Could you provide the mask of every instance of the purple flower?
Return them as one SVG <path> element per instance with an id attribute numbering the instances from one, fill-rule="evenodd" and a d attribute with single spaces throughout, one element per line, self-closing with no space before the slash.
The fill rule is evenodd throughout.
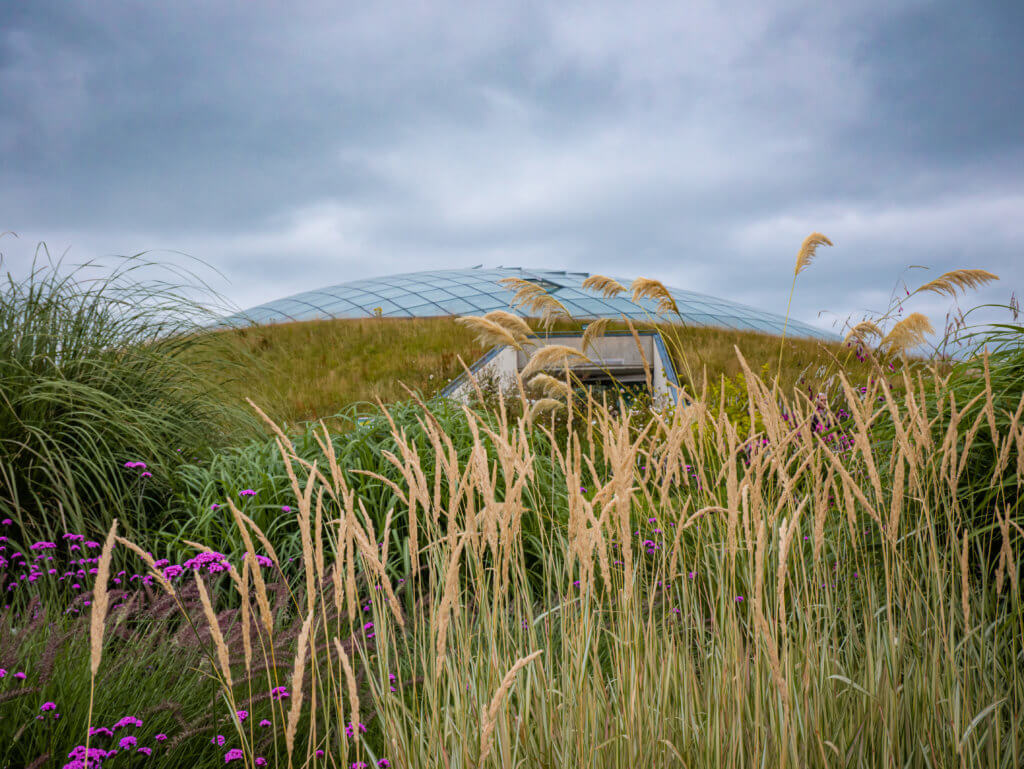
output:
<path id="1" fill-rule="evenodd" d="M 17 672 L 14 674 L 14 678 L 21 680 L 25 680 L 27 676 L 24 672 Z"/>
<path id="2" fill-rule="evenodd" d="M 45 702 L 39 709 L 44 712 L 54 710 L 56 709 L 56 704 L 53 702 Z"/>
<path id="3" fill-rule="evenodd" d="M 239 497 L 251 497 L 256 495 L 256 491 L 251 489 L 245 489 L 239 492 Z"/>
<path id="4" fill-rule="evenodd" d="M 223 746 L 225 742 L 225 737 L 222 735 L 217 735 L 211 739 L 211 744 L 219 746 Z"/>
<path id="5" fill-rule="evenodd" d="M 128 735 L 120 739 L 119 743 L 119 747 L 123 749 L 127 749 L 131 747 L 135 747 L 137 745 L 137 741 L 136 737 L 132 735 Z"/>
<path id="6" fill-rule="evenodd" d="M 123 727 L 130 726 L 142 726 L 142 720 L 132 716 L 126 716 L 115 723 L 113 729 L 116 730 Z"/>
<path id="7" fill-rule="evenodd" d="M 317 749 L 315 752 L 316 757 L 323 757 L 325 752 L 321 749 Z"/>
<path id="8" fill-rule="evenodd" d="M 245 720 L 249 716 L 248 711 L 244 710 L 239 710 L 235 712 L 237 717 L 240 722 Z"/>
<path id="9" fill-rule="evenodd" d="M 142 753 L 147 756 L 151 756 L 152 752 L 152 748 L 143 746 L 138 748 L 137 752 Z"/>
<path id="10" fill-rule="evenodd" d="M 230 750 L 225 754 L 224 758 L 225 764 L 236 760 L 240 760 L 244 758 L 243 750 L 236 748 Z"/>
<path id="11" fill-rule="evenodd" d="M 268 727 L 272 725 L 270 721 L 266 719 L 264 719 L 259 722 L 259 726 L 264 727 Z"/>
<path id="12" fill-rule="evenodd" d="M 281 507 L 282 512 L 288 513 L 292 511 L 291 510 L 290 506 L 285 505 Z"/>
<path id="13" fill-rule="evenodd" d="M 159 742 L 165 741 L 167 739 L 167 735 L 163 733 L 162 733 L 155 735 L 154 739 Z"/>
<path id="14" fill-rule="evenodd" d="M 255 760 L 255 764 L 258 766 L 265 766 L 267 763 L 266 759 L 262 757 L 257 757 Z"/>
<path id="15" fill-rule="evenodd" d="M 356 732 L 356 726 L 350 722 L 345 728 L 346 735 L 350 738 L 354 737 Z M 367 730 L 367 728 L 364 724 L 360 723 L 358 725 L 358 731 L 364 734 Z"/>
<path id="16" fill-rule="evenodd" d="M 10 518 L 6 518 L 1 521 L 0 520 L 0 524 L 5 525 L 10 525 L 12 524 L 12 520 Z"/>
<path id="17" fill-rule="evenodd" d="M 378 761 L 377 766 L 382 769 L 386 769 L 391 766 L 390 761 L 385 758 Z"/>
<path id="18" fill-rule="evenodd" d="M 171 579 L 180 575 L 184 570 L 182 566 L 175 564 L 165 567 L 163 573 L 165 578 Z"/>
<path id="19" fill-rule="evenodd" d="M 151 473 L 147 471 L 142 473 L 140 477 L 144 478 L 148 478 L 152 477 L 152 473 Z"/>
<path id="20" fill-rule="evenodd" d="M 270 695 L 272 699 L 280 700 L 286 698 L 290 696 L 287 690 L 284 686 L 279 686 L 272 689 Z"/>

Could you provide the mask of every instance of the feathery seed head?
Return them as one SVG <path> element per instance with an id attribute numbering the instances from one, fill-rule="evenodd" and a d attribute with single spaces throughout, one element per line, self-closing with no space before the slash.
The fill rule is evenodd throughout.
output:
<path id="1" fill-rule="evenodd" d="M 969 289 L 976 289 L 990 282 L 999 280 L 998 276 L 985 270 L 977 269 L 960 269 L 945 273 L 937 278 L 919 287 L 914 293 L 929 292 L 941 294 L 945 293 L 954 298 L 958 289 L 963 292 Z"/>
<path id="2" fill-rule="evenodd" d="M 599 292 L 606 298 L 611 298 L 625 292 L 626 288 L 617 281 L 609 277 L 598 275 L 592 275 L 584 280 L 582 284 L 582 288 L 593 290 Z"/>
<path id="3" fill-rule="evenodd" d="M 816 254 L 817 248 L 821 245 L 826 245 L 831 246 L 834 244 L 824 235 L 818 232 L 814 232 L 805 238 L 798 253 L 795 268 L 794 275 L 799 275 L 813 260 Z"/>

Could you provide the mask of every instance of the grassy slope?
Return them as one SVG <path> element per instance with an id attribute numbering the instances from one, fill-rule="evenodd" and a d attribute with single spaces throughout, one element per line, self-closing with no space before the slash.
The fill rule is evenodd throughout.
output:
<path id="1" fill-rule="evenodd" d="M 474 338 L 473 334 L 449 318 L 312 321 L 275 325 L 221 333 L 225 354 L 232 359 L 249 358 L 251 375 L 237 378 L 228 385 L 231 398 L 251 398 L 278 420 L 289 422 L 328 417 L 356 402 L 381 400 L 389 403 L 406 397 L 400 382 L 431 397 L 462 371 L 459 356 L 469 365 L 486 351 Z M 779 357 L 779 338 L 766 334 L 718 329 L 665 327 L 666 336 L 676 335 L 678 346 L 670 342 L 680 375 L 687 369 L 678 358 L 684 358 L 700 384 L 704 366 L 713 382 L 723 375 L 731 378 L 742 370 L 733 348 L 738 345 L 753 370 L 768 362 L 773 372 Z M 790 388 L 803 373 L 807 384 L 818 384 L 837 370 L 834 354 L 854 381 L 863 381 L 871 374 L 868 365 L 859 363 L 852 351 L 841 344 L 826 344 L 813 340 L 789 338 L 785 341 L 782 368 L 783 385 Z M 555 330 L 579 330 L 579 323 L 560 323 Z"/>

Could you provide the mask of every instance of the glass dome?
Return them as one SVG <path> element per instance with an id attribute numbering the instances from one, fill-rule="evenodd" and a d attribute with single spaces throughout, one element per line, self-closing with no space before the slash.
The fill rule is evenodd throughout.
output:
<path id="1" fill-rule="evenodd" d="M 657 317 L 655 301 L 642 299 L 635 303 L 625 293 L 611 299 L 581 286 L 590 273 L 514 268 L 470 268 L 409 273 L 354 281 L 293 295 L 226 317 L 221 324 L 231 327 L 324 319 L 382 317 L 422 317 L 480 315 L 499 309 L 508 310 L 514 293 L 498 282 L 505 278 L 520 278 L 541 284 L 577 318 L 627 318 L 641 320 Z M 668 286 L 685 324 L 782 334 L 785 317 L 730 301 Z M 785 332 L 790 335 L 831 340 L 839 339 L 838 335 L 791 319 Z M 632 280 L 615 278 L 628 288 Z M 527 315 L 520 307 L 518 314 Z"/>

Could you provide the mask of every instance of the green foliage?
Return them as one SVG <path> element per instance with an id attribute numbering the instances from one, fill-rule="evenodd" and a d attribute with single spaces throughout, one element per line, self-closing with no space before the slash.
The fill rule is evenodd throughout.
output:
<path id="1" fill-rule="evenodd" d="M 60 263 L 34 264 L 31 274 L 19 281 L 8 272 L 0 297 L 0 517 L 14 518 L 23 539 L 53 538 L 68 530 L 94 535 L 105 530 L 116 514 L 129 532 L 160 525 L 172 473 L 182 454 L 219 444 L 254 422 L 238 407 L 225 405 L 216 390 L 228 373 L 223 366 L 195 366 L 185 357 L 205 345 L 209 336 L 199 332 L 203 308 L 188 298 L 185 288 L 162 281 L 134 279 L 136 271 L 151 264 L 134 255 L 100 279 L 85 280 L 90 263 L 64 274 Z M 151 479 L 123 467 L 127 461 L 146 461 Z"/>
<path id="2" fill-rule="evenodd" d="M 175 476 L 178 511 L 152 539 L 166 556 L 178 560 L 194 552 L 183 540 L 217 543 L 220 553 L 239 554 L 244 547 L 226 502 L 230 497 L 275 543 L 275 547 L 284 561 L 301 554 L 301 540 L 295 521 L 297 501 L 275 438 L 260 438 L 239 447 L 213 452 L 201 463 L 183 465 Z M 343 480 L 361 502 L 378 533 L 382 533 L 388 512 L 394 510 L 391 545 L 402 553 L 407 546 L 408 519 L 405 505 L 388 485 L 368 473 L 379 475 L 401 485 L 403 477 L 385 454 L 399 455 L 399 449 L 386 414 L 368 404 L 355 404 L 331 418 L 333 424 L 347 425 L 348 429 L 329 433 Z M 444 398 L 428 402 L 429 418 L 415 402 L 387 406 L 387 414 L 421 457 L 426 478 L 433 479 L 437 457 L 424 427 L 424 419 L 436 419 L 451 442 L 460 463 L 466 463 L 475 442 L 462 406 Z M 540 529 L 566 517 L 564 477 L 551 454 L 548 436 L 538 429 L 528 436 L 534 450 L 534 480 L 527 491 L 534 513 L 523 521 L 528 563 L 535 564 L 542 558 Z M 299 457 L 311 462 L 320 456 L 319 470 L 329 476 L 316 435 L 324 439 L 320 426 L 310 423 L 289 436 Z M 496 428 L 496 413 L 478 409 L 474 413 L 483 424 Z M 324 498 L 324 519 L 336 517 L 340 511 L 328 497 Z M 493 443 L 482 437 L 490 462 L 496 459 Z M 248 488 L 256 492 L 254 497 L 241 498 L 238 493 Z M 446 484 L 441 488 L 445 500 L 451 491 Z M 377 412 L 372 416 L 359 416 L 372 407 Z"/>
<path id="3" fill-rule="evenodd" d="M 745 374 L 741 371 L 729 379 L 722 375 L 719 381 L 709 386 L 705 402 L 716 419 L 724 412 L 729 421 L 736 427 L 738 435 L 746 436 L 751 434 L 751 425 L 748 388 Z M 754 432 L 761 432 L 764 428 L 763 418 L 760 413 L 755 411 Z M 766 361 L 761 368 L 762 379 L 768 379 L 769 365 Z"/>

